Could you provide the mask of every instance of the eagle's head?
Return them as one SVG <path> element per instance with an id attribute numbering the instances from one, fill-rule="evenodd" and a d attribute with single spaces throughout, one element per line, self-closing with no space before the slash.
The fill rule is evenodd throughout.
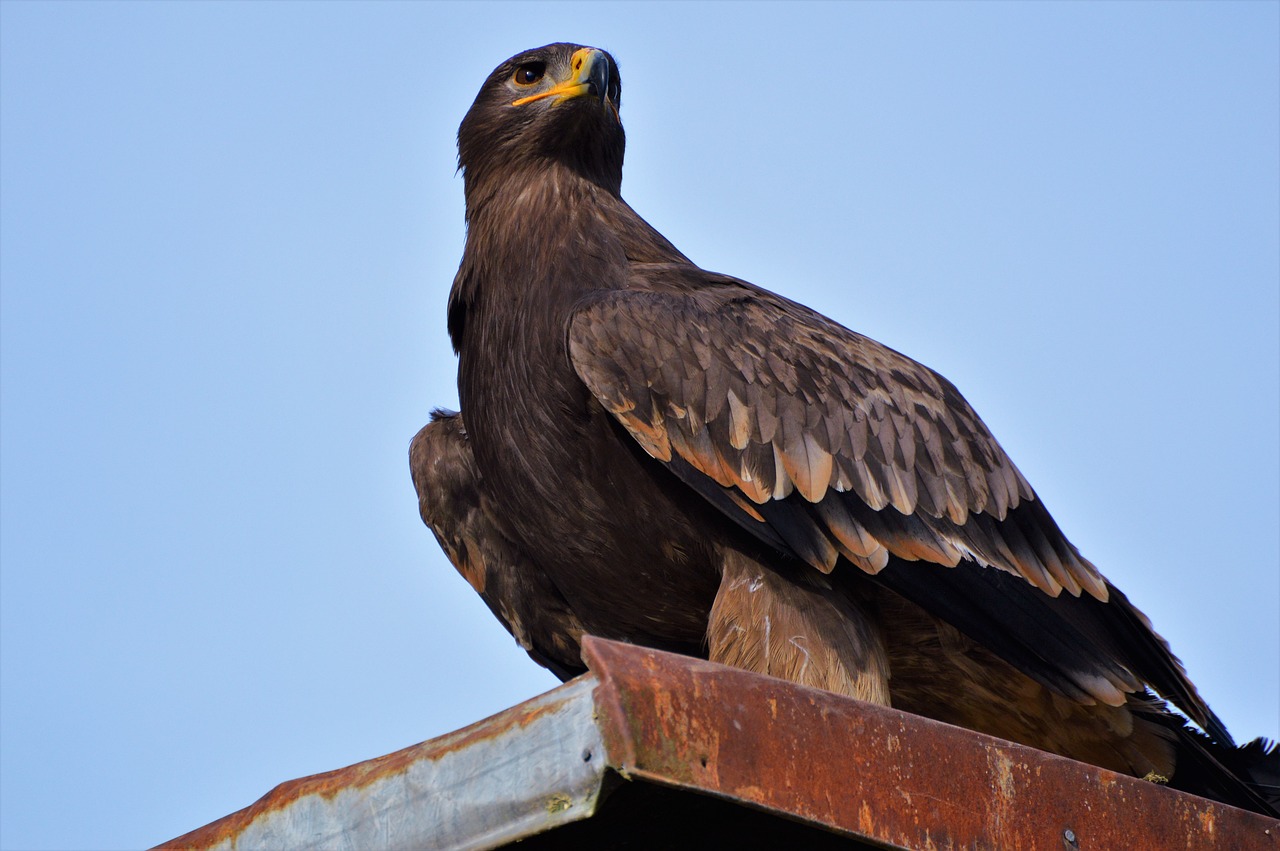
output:
<path id="1" fill-rule="evenodd" d="M 523 169 L 537 169 L 553 163 L 566 166 L 616 195 L 620 192 L 625 136 L 619 117 L 621 85 L 617 65 L 612 56 L 603 50 L 567 43 L 556 43 L 522 52 L 502 63 L 489 75 L 458 130 L 459 160 L 469 196 L 474 186 L 488 179 L 499 179 Z"/>

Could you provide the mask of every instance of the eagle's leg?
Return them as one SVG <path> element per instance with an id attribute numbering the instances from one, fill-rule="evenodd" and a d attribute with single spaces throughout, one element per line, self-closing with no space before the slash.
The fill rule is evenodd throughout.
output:
<path id="1" fill-rule="evenodd" d="M 888 706 L 889 702 L 889 665 L 883 642 L 873 619 L 855 602 L 818 575 L 807 581 L 786 577 L 738 552 L 725 551 L 722 578 L 708 624 L 709 658 L 713 661 Z"/>

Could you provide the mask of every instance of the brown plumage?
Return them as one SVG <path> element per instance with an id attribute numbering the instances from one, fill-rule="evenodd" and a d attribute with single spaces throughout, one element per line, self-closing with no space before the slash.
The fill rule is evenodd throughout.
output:
<path id="1" fill-rule="evenodd" d="M 916 712 L 1139 776 L 1164 776 L 1177 786 L 1257 809 L 1268 807 L 1243 780 L 1265 749 L 1238 756 L 1227 733 L 1146 619 L 1063 535 L 1035 493 L 960 393 L 939 374 L 800 305 L 743 281 L 697 268 L 620 198 L 624 143 L 617 66 L 606 52 L 561 43 L 525 52 L 500 65 L 485 83 L 458 131 L 467 203 L 468 241 L 449 301 L 448 327 L 459 361 L 460 415 L 438 414 L 411 445 L 411 462 L 423 517 L 453 562 L 532 657 L 566 678 L 582 669 L 577 646 L 583 632 L 696 655 Z M 1188 729 L 1160 698 L 1172 701 L 1212 737 Z"/>

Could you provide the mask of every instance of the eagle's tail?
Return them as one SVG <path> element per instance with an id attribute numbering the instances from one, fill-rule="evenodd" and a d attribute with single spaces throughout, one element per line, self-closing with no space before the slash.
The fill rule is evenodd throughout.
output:
<path id="1" fill-rule="evenodd" d="M 1241 775 L 1249 787 L 1270 806 L 1272 815 L 1280 815 L 1280 752 L 1275 741 L 1258 738 L 1236 749 L 1235 756 L 1239 763 Z"/>
<path id="2" fill-rule="evenodd" d="M 1177 745 L 1177 768 L 1169 783 L 1171 787 L 1240 808 L 1280 818 L 1280 753 L 1275 742 L 1260 738 L 1241 746 L 1224 746 L 1170 714 L 1165 716 L 1165 722 L 1175 729 Z"/>

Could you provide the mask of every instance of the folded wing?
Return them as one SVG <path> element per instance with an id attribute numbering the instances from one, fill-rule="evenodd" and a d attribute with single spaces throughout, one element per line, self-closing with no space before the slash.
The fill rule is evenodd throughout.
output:
<path id="1" fill-rule="evenodd" d="M 927 368 L 794 302 L 743 282 L 683 264 L 634 265 L 631 289 L 593 294 L 582 303 L 569 328 L 570 353 L 578 375 L 644 450 L 756 537 L 828 574 L 846 561 L 982 641 L 1029 675 L 1073 698 L 1116 705 L 1148 683 L 1220 738 L 1230 739 L 1190 684 L 1176 659 L 1146 621 L 1068 541 L 986 426 L 949 381 Z M 995 570 L 1015 581 L 993 582 Z"/>

